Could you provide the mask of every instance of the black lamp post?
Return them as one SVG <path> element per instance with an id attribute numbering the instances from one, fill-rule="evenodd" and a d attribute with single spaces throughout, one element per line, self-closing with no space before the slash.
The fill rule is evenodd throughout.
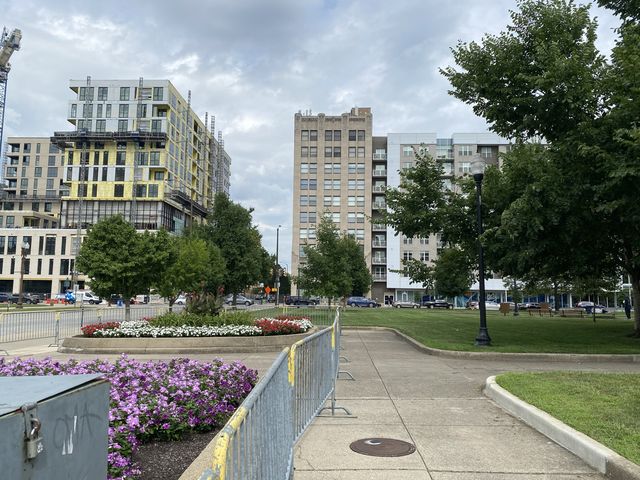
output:
<path id="1" fill-rule="evenodd" d="M 18 302 L 16 306 L 18 308 L 23 308 L 24 286 L 24 278 L 25 262 L 25 258 L 28 254 L 30 246 L 27 241 L 23 241 L 21 248 L 21 253 L 20 276 L 19 293 Z"/>
<path id="2" fill-rule="evenodd" d="M 481 241 L 481 236 L 483 232 L 482 217 L 482 201 L 481 197 L 482 181 L 484 176 L 485 162 L 481 157 L 477 156 L 471 164 L 471 169 L 476 185 L 477 228 L 478 258 L 479 288 L 479 302 L 480 326 L 478 334 L 475 340 L 475 346 L 487 346 L 491 345 L 491 339 L 488 332 L 486 321 L 486 314 L 484 272 L 484 266 L 483 249 Z"/>

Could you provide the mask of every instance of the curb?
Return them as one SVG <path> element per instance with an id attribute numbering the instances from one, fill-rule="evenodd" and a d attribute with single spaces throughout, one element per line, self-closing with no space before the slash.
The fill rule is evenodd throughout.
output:
<path id="1" fill-rule="evenodd" d="M 384 330 L 393 332 L 417 349 L 430 355 L 450 358 L 476 360 L 510 360 L 540 362 L 577 363 L 591 362 L 602 363 L 640 363 L 640 354 L 576 354 L 554 353 L 516 353 L 494 352 L 477 352 L 446 350 L 429 347 L 422 344 L 403 333 L 391 327 L 367 326 L 342 326 L 342 330 Z"/>
<path id="2" fill-rule="evenodd" d="M 515 396 L 498 385 L 495 380 L 495 376 L 487 377 L 484 393 L 502 408 L 511 414 L 580 458 L 586 463 L 601 473 L 614 480 L 640 480 L 640 467 L 584 434 L 572 428 L 538 408 L 527 403 Z"/>

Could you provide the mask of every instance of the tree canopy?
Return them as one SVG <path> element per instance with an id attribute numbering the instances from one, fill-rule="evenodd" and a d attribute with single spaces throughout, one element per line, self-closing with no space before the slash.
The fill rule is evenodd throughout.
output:
<path id="1" fill-rule="evenodd" d="M 451 50 L 457 67 L 447 67 L 441 70 L 451 84 L 451 94 L 473 107 L 475 113 L 486 119 L 493 131 L 516 142 L 516 150 L 505 157 L 503 170 L 487 180 L 486 197 L 495 196 L 497 221 L 484 235 L 493 263 L 513 272 L 539 270 L 545 275 L 579 277 L 589 272 L 597 277 L 613 277 L 623 268 L 632 278 L 635 305 L 640 305 L 640 144 L 640 128 L 637 123 L 640 113 L 640 31 L 637 2 L 601 0 L 602 5 L 613 9 L 623 20 L 618 30 L 618 38 L 609 60 L 595 48 L 597 20 L 591 18 L 588 5 L 578 5 L 568 0 L 520 0 L 516 11 L 511 12 L 511 24 L 500 35 L 485 35 L 481 42 L 460 43 Z M 547 147 L 518 146 L 522 142 L 541 139 L 549 143 Z M 635 310 L 635 333 L 640 336 L 640 307 Z"/>
<path id="2" fill-rule="evenodd" d="M 300 266 L 297 282 L 298 287 L 310 293 L 331 298 L 345 298 L 351 295 L 362 295 L 369 291 L 372 280 L 361 247 L 353 236 L 339 232 L 332 221 L 326 217 L 322 217 L 316 231 L 316 244 L 303 246 L 307 262 Z"/>
<path id="3" fill-rule="evenodd" d="M 103 219 L 90 228 L 78 254 L 76 268 L 86 274 L 90 279 L 90 286 L 97 295 L 107 298 L 112 294 L 122 294 L 126 309 L 126 318 L 129 318 L 130 298 L 142 292 L 146 292 L 155 280 L 174 260 L 174 250 L 166 247 L 171 243 L 168 233 L 164 231 L 139 233 L 120 215 Z"/>

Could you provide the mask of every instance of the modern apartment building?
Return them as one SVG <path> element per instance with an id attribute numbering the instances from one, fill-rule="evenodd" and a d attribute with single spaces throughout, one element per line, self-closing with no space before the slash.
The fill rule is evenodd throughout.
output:
<path id="1" fill-rule="evenodd" d="M 63 179 L 65 158 L 61 150 L 46 137 L 8 137 L 2 168 L 2 178 L 5 186 L 0 190 L 0 227 L 13 228 L 31 227 L 38 228 L 57 228 L 61 204 L 61 197 L 68 194 L 68 188 Z"/>
<path id="2" fill-rule="evenodd" d="M 73 129 L 57 132 L 51 137 L 10 137 L 7 142 L 0 195 L 0 291 L 19 292 L 20 268 L 24 256 L 24 292 L 56 294 L 78 283 L 81 289 L 87 279 L 74 269 L 75 257 L 87 227 L 108 216 L 120 213 L 139 230 L 163 228 L 176 234 L 192 224 L 203 222 L 217 192 L 229 193 L 231 159 L 225 150 L 221 133 L 215 136 L 214 118 L 201 120 L 191 108 L 190 99 L 186 100 L 168 80 L 88 80 L 69 82 L 73 97 L 69 102 L 68 117 Z"/>
<path id="3" fill-rule="evenodd" d="M 391 133 L 386 136 L 372 136 L 372 114 L 370 108 L 355 108 L 340 116 L 312 115 L 299 113 L 295 115 L 294 166 L 294 188 L 292 242 L 292 274 L 296 276 L 300 264 L 305 262 L 303 246 L 315 242 L 315 226 L 322 214 L 329 214 L 340 230 L 352 233 L 362 245 L 366 260 L 372 274 L 373 284 L 370 295 L 380 301 L 390 302 L 396 299 L 411 299 L 425 292 L 421 285 L 413 283 L 397 271 L 402 269 L 402 260 L 417 259 L 430 264 L 435 260 L 442 245 L 438 234 L 427 238 L 407 238 L 386 227 L 380 220 L 381 214 L 386 208 L 385 190 L 388 186 L 397 187 L 400 181 L 400 171 L 415 166 L 417 150 L 425 149 L 443 165 L 445 187 L 450 187 L 453 176 L 469 173 L 473 156 L 478 154 L 485 158 L 488 164 L 498 164 L 498 153 L 508 150 L 508 142 L 494 134 L 455 134 L 450 138 L 440 138 L 434 133 Z M 335 142 L 336 131 L 339 136 L 339 144 Z M 337 147 L 339 156 L 335 155 Z"/>
<path id="4" fill-rule="evenodd" d="M 202 222 L 211 206 L 216 191 L 228 192 L 229 184 L 230 159 L 205 123 L 191 110 L 190 99 L 186 101 L 168 80 L 88 80 L 71 80 L 70 87 L 74 95 L 69 102 L 68 121 L 76 128 L 71 131 L 56 132 L 51 138 L 52 143 L 65 150 L 67 156 L 65 178 L 70 187 L 68 195 L 63 198 L 60 223 L 62 228 L 75 228 L 80 220 L 82 226 L 91 225 L 106 216 L 121 214 L 139 229 L 165 229 L 171 232 L 180 232 L 185 226 Z"/>

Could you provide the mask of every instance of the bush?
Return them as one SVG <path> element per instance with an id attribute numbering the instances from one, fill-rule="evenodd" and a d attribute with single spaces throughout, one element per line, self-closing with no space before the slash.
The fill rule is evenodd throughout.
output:
<path id="1" fill-rule="evenodd" d="M 253 325 L 253 319 L 250 312 L 244 311 L 223 312 L 219 315 L 190 313 L 185 311 L 180 313 L 168 312 L 154 318 L 148 320 L 151 326 L 160 327 L 177 327 L 186 325 L 192 327 L 218 326 L 229 325 Z"/>

